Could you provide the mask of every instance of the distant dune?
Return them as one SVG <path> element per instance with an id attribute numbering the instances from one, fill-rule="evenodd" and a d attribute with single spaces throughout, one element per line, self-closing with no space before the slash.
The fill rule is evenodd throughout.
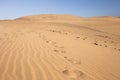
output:
<path id="1" fill-rule="evenodd" d="M 88 18 L 83 18 L 78 16 L 59 14 L 45 14 L 41 15 L 37 15 L 29 16 L 18 18 L 14 20 L 1 20 L 0 23 L 0 80 L 120 80 L 120 18 L 109 16 L 96 17 Z"/>
<path id="2" fill-rule="evenodd" d="M 73 20 L 77 21 L 75 20 L 80 20 L 82 19 L 78 16 L 67 15 L 63 14 L 64 15 L 58 14 L 41 14 L 43 15 L 38 15 L 28 16 L 15 19 L 18 20 L 24 20 L 22 19 L 27 20 L 34 20 L 39 21 L 43 20 L 43 21 L 48 20 L 52 20 L 53 21 L 58 20 L 62 21 L 60 20 L 66 21 L 64 20 L 71 21 L 75 21 Z"/>
<path id="3" fill-rule="evenodd" d="M 78 17 L 80 16 L 65 15 L 55 14 L 57 15 L 52 14 L 46 15 L 48 14 L 44 14 L 42 15 L 38 15 L 28 16 L 20 18 L 15 19 L 17 20 L 21 20 L 24 21 L 22 20 L 28 21 L 32 21 L 36 22 L 34 21 L 41 22 L 56 22 L 63 23 L 61 22 L 76 24 L 80 26 L 84 26 L 94 29 L 109 33 L 117 35 L 120 35 L 119 27 L 120 23 L 120 19 L 116 17 L 112 16 L 104 16 L 98 17 L 86 18 Z"/>

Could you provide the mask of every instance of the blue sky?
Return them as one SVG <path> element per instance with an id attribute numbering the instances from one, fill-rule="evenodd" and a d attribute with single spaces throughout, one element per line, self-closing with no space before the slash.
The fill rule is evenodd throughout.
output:
<path id="1" fill-rule="evenodd" d="M 41 14 L 70 14 L 84 17 L 101 16 L 120 16 L 120 0 L 0 0 L 0 19 L 11 19 L 19 17 L 28 15 Z"/>

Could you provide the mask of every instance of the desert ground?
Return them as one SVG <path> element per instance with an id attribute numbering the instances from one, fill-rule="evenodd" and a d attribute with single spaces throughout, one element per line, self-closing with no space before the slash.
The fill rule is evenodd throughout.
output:
<path id="1" fill-rule="evenodd" d="M 43 15 L 36 15 L 23 17 L 12 20 L 0 20 L 0 80 L 120 80 L 120 18 L 110 16 L 94 17 L 88 18 L 84 18 L 77 16 L 68 15 L 52 14 L 45 14 Z"/>

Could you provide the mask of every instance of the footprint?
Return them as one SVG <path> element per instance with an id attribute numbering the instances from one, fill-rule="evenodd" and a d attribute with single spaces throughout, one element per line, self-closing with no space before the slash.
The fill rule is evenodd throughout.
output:
<path id="1" fill-rule="evenodd" d="M 102 44 L 98 45 L 101 46 L 102 46 Z"/>
<path id="2" fill-rule="evenodd" d="M 80 65 L 81 64 L 81 60 L 74 59 L 70 58 L 66 58 L 68 61 L 74 64 L 76 64 Z"/>
<path id="3" fill-rule="evenodd" d="M 95 45 L 98 45 L 98 43 L 96 42 L 92 43 Z"/>
<path id="4" fill-rule="evenodd" d="M 55 30 L 51 30 L 51 32 L 55 32 Z"/>
<path id="5" fill-rule="evenodd" d="M 107 43 L 107 41 L 104 41 L 104 43 Z"/>
<path id="6" fill-rule="evenodd" d="M 54 49 L 54 52 L 58 53 L 59 51 L 60 50 Z"/>
<path id="7" fill-rule="evenodd" d="M 120 49 L 117 50 L 120 51 Z"/>
<path id="8" fill-rule="evenodd" d="M 83 40 L 86 40 L 87 38 L 88 37 L 84 37 Z"/>
<path id="9" fill-rule="evenodd" d="M 46 41 L 46 43 L 49 43 L 51 41 Z"/>
<path id="10" fill-rule="evenodd" d="M 118 48 L 113 48 L 116 50 Z"/>
<path id="11" fill-rule="evenodd" d="M 69 70 L 65 69 L 67 70 L 63 70 L 62 73 L 66 75 L 67 75 L 71 74 L 69 72 Z"/>
<path id="12" fill-rule="evenodd" d="M 57 42 L 52 42 L 53 45 L 57 44 L 55 43 Z"/>
<path id="13" fill-rule="evenodd" d="M 70 62 L 74 61 L 73 60 L 69 58 L 70 59 L 66 59 Z"/>
<path id="14" fill-rule="evenodd" d="M 82 71 L 75 69 L 66 69 L 61 72 L 67 77 L 73 80 L 78 80 L 82 78 L 84 78 L 85 75 L 84 74 Z"/>
<path id="15" fill-rule="evenodd" d="M 110 42 L 111 44 L 115 42 L 113 41 Z"/>
<path id="16" fill-rule="evenodd" d="M 63 34 L 68 35 L 68 33 L 66 32 Z"/>
<path id="17" fill-rule="evenodd" d="M 64 56 L 65 59 L 68 59 L 66 58 L 68 57 Z"/>
<path id="18" fill-rule="evenodd" d="M 50 40 L 46 40 L 46 43 L 50 43 L 51 45 L 52 41 Z"/>
<path id="19" fill-rule="evenodd" d="M 107 45 L 103 45 L 106 47 L 107 47 Z"/>
<path id="20" fill-rule="evenodd" d="M 81 64 L 81 61 L 79 60 L 74 60 L 73 63 L 76 64 Z"/>
<path id="21" fill-rule="evenodd" d="M 62 52 L 61 50 L 61 53 L 65 53 L 67 52 L 63 50 Z"/>
<path id="22" fill-rule="evenodd" d="M 81 37 L 76 37 L 76 39 L 79 39 Z"/>

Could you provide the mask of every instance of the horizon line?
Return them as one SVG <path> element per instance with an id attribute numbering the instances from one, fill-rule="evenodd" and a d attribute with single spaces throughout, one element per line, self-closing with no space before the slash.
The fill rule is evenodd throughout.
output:
<path id="1" fill-rule="evenodd" d="M 47 13 L 49 14 L 45 13 L 43 14 L 35 14 L 25 15 L 17 17 L 11 18 L 2 18 L 4 19 L 0 18 L 0 20 L 16 20 L 14 19 L 25 17 L 30 16 L 43 15 L 66 15 L 77 16 L 83 18 L 88 18 L 101 17 L 113 17 L 120 18 L 120 16 L 107 15 L 102 15 L 96 16 L 84 17 L 79 15 L 69 14 L 56 14 L 52 13 L 52 14 Z"/>

